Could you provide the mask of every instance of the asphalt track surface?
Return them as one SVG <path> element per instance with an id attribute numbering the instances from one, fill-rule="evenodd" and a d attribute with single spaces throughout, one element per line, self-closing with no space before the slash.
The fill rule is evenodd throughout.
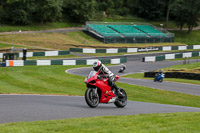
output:
<path id="1" fill-rule="evenodd" d="M 69 118 L 101 116 L 118 115 L 131 115 L 136 114 L 157 113 L 161 113 L 184 112 L 200 112 L 200 108 L 197 108 L 181 106 L 163 104 L 147 103 L 143 102 L 129 101 L 125 108 L 118 108 L 113 105 L 115 104 L 101 104 L 96 108 L 91 108 L 87 106 L 84 97 L 78 96 L 80 97 L 72 96 L 52 96 L 32 95 L 0 95 L 0 123 L 16 122 L 21 121 L 28 121 L 47 120 L 64 119 Z"/>
<path id="2" fill-rule="evenodd" d="M 156 113 L 161 113 L 184 112 L 200 112 L 200 108 L 173 105 L 150 103 L 132 101 L 128 101 L 126 108 L 118 108 L 113 104 L 101 104 L 96 108 L 92 108 L 88 107 L 85 101 L 84 97 L 78 96 L 55 96 L 33 95 L 0 95 L 0 123 L 5 123 L 23 121 L 51 120 L 60 119 L 74 118 L 87 117 L 99 116 L 118 115 L 131 115 L 135 114 Z M 126 63 L 127 67 L 126 71 L 121 75 L 126 74 L 154 70 L 165 67 L 182 63 L 182 61 L 167 61 L 152 63 L 145 63 L 137 61 L 130 61 Z M 73 69 L 66 71 L 69 73 L 86 76 L 92 68 L 81 68 L 77 69 Z M 195 94 L 199 94 L 199 85 L 195 90 L 194 87 L 196 85 L 190 85 L 190 88 L 184 88 L 188 90 L 187 94 L 196 90 Z M 125 82 L 133 84 L 139 83 L 139 80 L 134 83 L 134 81 L 130 81 L 124 78 L 121 78 L 120 82 Z M 116 74 L 120 66 L 110 66 L 109 68 Z M 160 86 L 164 86 L 165 82 L 161 83 L 155 83 L 157 89 Z M 154 85 L 153 81 L 145 81 L 145 83 L 150 82 Z M 176 89 L 181 90 L 178 86 Z M 182 85 L 185 86 L 185 84 Z"/>

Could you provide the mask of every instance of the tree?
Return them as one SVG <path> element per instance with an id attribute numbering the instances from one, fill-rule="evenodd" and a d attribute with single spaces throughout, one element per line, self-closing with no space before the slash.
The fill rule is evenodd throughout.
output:
<path id="1" fill-rule="evenodd" d="M 200 1 L 198 0 L 185 0 L 185 6 L 187 10 L 187 19 L 186 23 L 188 27 L 188 33 L 190 33 L 192 31 L 193 27 L 198 26 L 198 23 L 200 15 Z"/>
<path id="2" fill-rule="evenodd" d="M 176 24 L 180 29 L 181 31 L 182 29 L 185 24 L 187 20 L 186 16 L 187 18 L 187 10 L 184 6 L 183 7 L 184 3 L 183 1 L 176 1 L 173 7 L 173 13 L 175 17 L 175 20 Z"/>
<path id="3" fill-rule="evenodd" d="M 176 21 L 177 26 L 180 27 L 180 31 L 186 23 L 187 27 L 188 25 L 188 33 L 190 33 L 192 31 L 193 27 L 198 26 L 198 23 L 200 15 L 200 1 L 198 0 L 178 0 L 177 2 L 176 0 L 174 7 L 173 6 L 174 11 L 173 9 L 174 14 L 176 17 L 175 21 Z"/>
<path id="4" fill-rule="evenodd" d="M 137 15 L 140 17 L 147 18 L 145 19 L 150 19 L 152 20 L 160 18 L 162 15 L 162 9 L 164 5 L 163 4 L 162 0 L 139 0 L 138 3 Z"/>
<path id="5" fill-rule="evenodd" d="M 166 16 L 166 27 L 168 27 L 169 13 L 170 15 L 171 5 L 174 4 L 172 3 L 176 1 L 174 0 L 166 0 L 167 11 Z"/>
<path id="6" fill-rule="evenodd" d="M 2 4 L 1 9 L 1 20 L 7 23 L 14 24 L 28 24 L 30 23 L 29 14 L 28 15 L 29 9 L 27 7 L 27 2 L 24 0 L 3 0 L 5 1 L 1 1 L 1 6 Z"/>
<path id="7" fill-rule="evenodd" d="M 95 9 L 96 1 L 94 0 L 64 0 L 63 7 L 63 13 L 65 16 L 66 17 L 71 20 L 75 22 L 84 22 L 88 20 L 93 17 L 93 14 L 94 16 L 96 10 Z"/>
<path id="8" fill-rule="evenodd" d="M 59 20 L 62 16 L 62 5 L 63 1 L 61 0 L 35 0 L 35 7 L 33 12 L 34 16 L 33 14 L 34 21 L 39 22 L 42 24 L 46 22 L 53 22 Z"/>

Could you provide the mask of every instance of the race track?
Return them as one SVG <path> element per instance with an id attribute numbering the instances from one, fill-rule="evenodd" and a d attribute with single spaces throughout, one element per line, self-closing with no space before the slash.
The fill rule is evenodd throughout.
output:
<path id="1" fill-rule="evenodd" d="M 118 115 L 130 115 L 135 114 L 156 113 L 160 113 L 183 112 L 200 112 L 200 108 L 196 108 L 190 107 L 180 106 L 161 104 L 149 103 L 132 101 L 128 101 L 127 107 L 123 108 L 117 108 L 112 104 L 101 104 L 96 108 L 91 108 L 87 106 L 85 102 L 84 97 L 68 96 L 52 96 L 32 95 L 0 95 L 0 123 L 16 122 L 21 121 L 25 121 L 48 120 L 63 119 L 70 118 L 99 116 Z"/>
<path id="2" fill-rule="evenodd" d="M 113 105 L 115 104 L 101 104 L 96 108 L 91 108 L 87 106 L 84 97 L 78 96 L 55 96 L 33 95 L 0 95 L 0 123 L 16 122 L 21 121 L 51 120 L 60 119 L 73 118 L 88 117 L 97 116 L 120 115 L 142 114 L 149 113 L 160 113 L 183 112 L 200 112 L 200 108 L 196 108 L 183 106 L 170 105 L 164 104 L 149 103 L 133 101 L 128 101 L 126 108 L 118 108 Z M 121 78 L 120 82 L 145 86 L 161 89 L 196 95 L 200 95 L 200 86 L 196 85 L 189 85 L 177 83 L 164 82 L 162 83 L 155 83 L 150 80 L 142 80 Z M 132 73 L 142 72 L 152 70 L 154 70 L 182 63 L 182 61 L 165 61 L 153 63 L 145 63 L 138 61 L 128 61 L 127 66 L 127 70 L 122 75 Z M 91 68 L 83 68 L 73 69 L 66 71 L 69 73 L 85 76 L 93 69 Z M 116 74 L 120 67 L 119 65 L 115 66 L 108 67 Z"/>

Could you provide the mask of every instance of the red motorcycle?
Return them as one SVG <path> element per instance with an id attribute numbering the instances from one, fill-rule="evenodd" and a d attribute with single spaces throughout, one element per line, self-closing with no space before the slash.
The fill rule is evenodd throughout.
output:
<path id="1" fill-rule="evenodd" d="M 127 102 L 127 96 L 125 91 L 121 88 L 120 89 L 121 94 L 122 95 L 118 96 L 116 90 L 112 88 L 108 85 L 108 76 L 104 75 L 105 74 L 100 75 L 99 72 L 93 71 L 92 70 L 85 80 L 86 86 L 87 84 L 87 89 L 85 93 L 85 98 L 87 105 L 93 108 L 97 107 L 99 103 L 113 103 L 118 107 L 122 108 L 126 106 Z M 117 75 L 115 77 L 115 83 L 119 78 L 121 76 Z"/>

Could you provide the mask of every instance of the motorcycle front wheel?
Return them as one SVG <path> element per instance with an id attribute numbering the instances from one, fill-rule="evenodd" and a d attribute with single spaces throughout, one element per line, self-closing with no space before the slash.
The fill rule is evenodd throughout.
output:
<path id="1" fill-rule="evenodd" d="M 96 94 L 95 95 L 93 89 L 95 88 L 88 88 L 85 93 L 85 100 L 89 107 L 94 108 L 98 106 L 99 102 L 99 97 L 98 93 Z"/>
<path id="2" fill-rule="evenodd" d="M 126 90 L 120 89 L 120 91 L 123 95 L 123 97 L 118 97 L 114 103 L 117 107 L 122 108 L 126 106 L 127 104 L 127 95 L 125 91 Z"/>

